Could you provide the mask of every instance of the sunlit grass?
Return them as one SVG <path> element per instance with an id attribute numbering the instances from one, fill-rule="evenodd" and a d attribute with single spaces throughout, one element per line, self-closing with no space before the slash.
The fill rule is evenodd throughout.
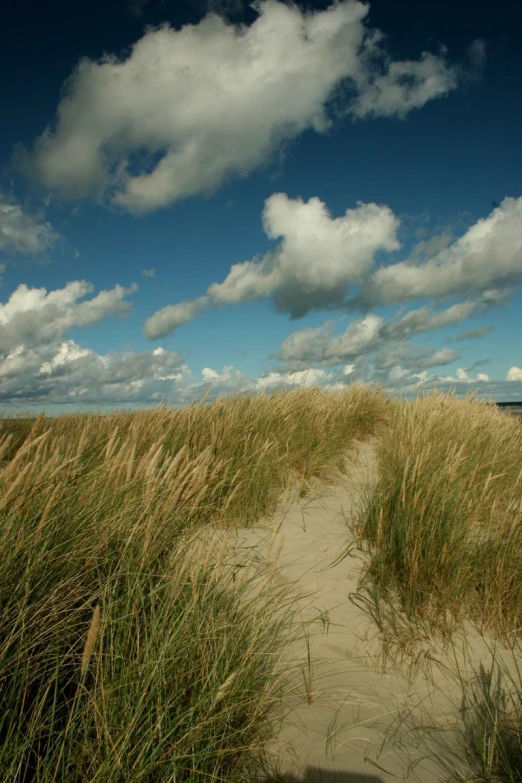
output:
<path id="1" fill-rule="evenodd" d="M 174 411 L 163 405 L 153 410 L 90 415 L 5 419 L 0 424 L 0 780 L 19 782 L 176 783 L 199 780 L 253 783 L 269 780 L 264 748 L 277 729 L 272 717 L 288 689 L 291 671 L 283 653 L 301 633 L 290 594 L 268 582 L 252 596 L 252 583 L 263 584 L 260 567 L 252 578 L 236 579 L 236 564 L 225 546 L 211 544 L 211 529 L 247 527 L 275 515 L 282 498 L 310 494 L 313 478 L 325 484 L 346 473 L 354 439 L 375 434 L 379 476 L 352 530 L 360 547 L 368 549 L 367 568 L 355 597 L 382 631 L 383 649 L 415 660 L 436 636 L 451 643 L 456 630 L 469 621 L 520 658 L 522 619 L 522 432 L 519 419 L 471 398 L 460 400 L 436 393 L 409 403 L 387 399 L 380 388 L 352 386 L 340 394 L 310 389 L 229 398 Z M 455 707 L 456 748 L 433 752 L 446 762 L 446 779 L 494 783 L 522 781 L 522 682 L 520 672 L 510 679 L 509 696 L 487 671 L 477 675 L 478 688 L 464 671 L 455 666 L 464 713 Z M 313 665 L 309 658 L 304 699 L 314 701 Z M 429 724 L 415 727 L 416 736 L 440 734 Z"/>
<path id="2" fill-rule="evenodd" d="M 174 412 L 163 406 L 153 410 L 107 415 L 72 415 L 32 421 L 1 420 L 0 430 L 0 779 L 23 783 L 51 781 L 117 783 L 205 780 L 235 782 L 257 780 L 264 764 L 263 748 L 274 729 L 270 717 L 286 686 L 282 654 L 295 633 L 292 605 L 284 613 L 285 596 L 268 588 L 253 604 L 247 597 L 248 581 L 237 580 L 224 548 L 217 554 L 200 534 L 211 527 L 246 526 L 275 513 L 281 493 L 306 493 L 312 476 L 325 481 L 342 471 L 351 441 L 376 431 L 389 420 L 392 405 L 379 390 L 354 386 L 339 394 L 312 390 L 233 398 Z"/>
<path id="3" fill-rule="evenodd" d="M 384 661 L 410 661 L 410 673 L 423 663 L 429 671 L 434 639 L 442 640 L 445 649 L 453 647 L 455 633 L 468 622 L 512 654 L 516 667 L 507 698 L 499 684 L 492 693 L 490 673 L 500 671 L 493 652 L 490 672 L 475 673 L 482 686 L 477 688 L 458 667 L 453 673 L 461 689 L 465 713 L 456 723 L 460 740 L 455 757 L 468 764 L 467 775 L 448 762 L 449 752 L 433 751 L 451 780 L 481 781 L 492 783 L 522 781 L 522 679 L 519 668 L 522 634 L 522 432 L 519 419 L 471 397 L 462 400 L 435 392 L 421 399 L 396 405 L 391 422 L 376 444 L 379 477 L 375 487 L 369 490 L 355 526 L 359 547 L 368 552 L 368 564 L 352 599 L 373 617 L 380 631 Z M 428 719 L 424 737 L 434 730 L 439 740 L 445 730 Z"/>
<path id="4" fill-rule="evenodd" d="M 392 588 L 407 616 L 425 619 L 431 632 L 447 633 L 465 616 L 507 643 L 522 632 L 522 581 L 520 574 L 522 555 L 522 431 L 514 418 L 472 399 L 456 399 L 435 393 L 395 409 L 391 425 L 378 441 L 379 480 L 360 519 L 357 535 L 369 542 L 372 553 L 371 576 L 378 586 Z"/>

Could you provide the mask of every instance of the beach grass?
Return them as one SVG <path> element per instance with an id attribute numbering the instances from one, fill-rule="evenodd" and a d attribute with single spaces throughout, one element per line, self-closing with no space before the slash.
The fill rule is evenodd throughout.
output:
<path id="1" fill-rule="evenodd" d="M 0 426 L 0 780 L 17 782 L 167 783 L 198 780 L 250 783 L 267 775 L 263 748 L 276 729 L 270 717 L 286 691 L 288 670 L 281 663 L 285 649 L 297 633 L 290 599 L 267 583 L 253 603 L 248 597 L 249 580 L 239 579 L 225 547 L 216 552 L 207 541 L 209 530 L 250 525 L 276 512 L 282 494 L 307 495 L 312 477 L 325 481 L 342 471 L 353 440 L 379 431 L 389 423 L 394 405 L 378 387 L 352 386 L 339 393 L 311 389 L 233 397 L 174 411 L 163 405 L 153 410 L 102 414 L 2 418 Z"/>
<path id="2" fill-rule="evenodd" d="M 410 675 L 428 662 L 439 663 L 432 655 L 433 640 L 440 640 L 445 651 L 455 650 L 455 635 L 468 623 L 481 634 L 493 640 L 489 665 L 480 664 L 480 670 L 472 676 L 456 664 L 452 671 L 462 703 L 454 708 L 457 718 L 450 734 L 429 717 L 424 725 L 413 724 L 412 716 L 399 716 L 397 722 L 424 739 L 457 737 L 457 745 L 432 750 L 451 781 L 513 782 L 522 780 L 522 679 L 519 666 L 522 656 L 522 437 L 520 419 L 477 400 L 474 395 L 460 399 L 436 392 L 413 401 L 400 403 L 394 408 L 390 425 L 377 441 L 378 482 L 368 490 L 354 527 L 359 548 L 368 553 L 368 562 L 353 599 L 373 618 L 381 634 L 383 666 L 410 664 Z M 509 671 L 496 657 L 499 649 L 513 657 Z M 468 772 L 462 774 L 462 765 L 448 761 L 452 758 L 466 763 Z M 395 737 L 397 728 L 389 728 L 388 734 Z"/>
<path id="3" fill-rule="evenodd" d="M 414 664 L 429 658 L 430 641 L 439 637 L 451 649 L 456 633 L 467 621 L 513 656 L 515 676 L 503 670 L 493 647 L 490 666 L 471 675 L 456 663 L 451 673 L 461 694 L 451 733 L 431 719 L 412 725 L 413 715 L 397 715 L 397 726 L 382 731 L 389 742 L 403 728 L 425 742 L 426 752 L 439 758 L 447 780 L 519 783 L 522 779 L 522 680 L 519 667 L 522 623 L 522 420 L 471 397 L 463 399 L 437 392 L 409 402 L 387 397 L 381 388 L 354 385 L 339 393 L 307 388 L 247 396 L 238 394 L 174 411 L 164 404 L 150 410 L 44 417 L 4 417 L 0 423 L 0 780 L 19 782 L 166 783 L 196 781 L 259 783 L 275 779 L 263 749 L 276 732 L 275 707 L 283 703 L 292 674 L 283 652 L 302 632 L 290 594 L 257 574 L 246 577 L 248 562 L 236 563 L 225 546 L 213 543 L 211 531 L 247 527 L 274 517 L 282 499 L 311 493 L 313 478 L 325 484 L 345 474 L 357 440 L 374 434 L 379 477 L 365 498 L 350 536 L 367 554 L 367 564 L 353 599 L 372 616 L 381 633 L 384 656 Z M 304 699 L 313 700 L 313 665 L 309 659 Z"/>

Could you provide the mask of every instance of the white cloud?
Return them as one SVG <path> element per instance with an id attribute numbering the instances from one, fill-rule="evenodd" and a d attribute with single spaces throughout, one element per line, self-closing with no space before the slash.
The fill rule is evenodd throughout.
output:
<path id="1" fill-rule="evenodd" d="M 146 277 L 155 277 L 155 268 L 151 268 L 149 269 L 143 269 L 141 272 L 142 275 Z"/>
<path id="2" fill-rule="evenodd" d="M 0 304 L 0 350 L 4 355 L 22 346 L 34 347 L 55 341 L 63 336 L 66 331 L 74 327 L 90 325 L 114 314 L 125 315 L 131 305 L 123 299 L 138 289 L 135 283 L 128 288 L 117 285 L 111 290 L 102 291 L 92 299 L 82 302 L 76 301 L 93 291 L 93 286 L 85 281 L 74 281 L 67 284 L 64 288 L 49 292 L 44 288 L 29 288 L 24 284 L 19 285 L 5 304 Z"/>
<path id="3" fill-rule="evenodd" d="M 134 354 L 109 354 L 102 356 L 89 349 L 82 349 L 72 340 L 64 340 L 33 347 L 20 346 L 0 362 L 0 401 L 15 404 L 91 403 L 98 404 L 152 401 L 161 390 L 168 393 L 173 387 L 172 378 L 181 378 L 184 372 L 180 354 L 164 352 L 160 354 L 148 351 Z"/>
<path id="4" fill-rule="evenodd" d="M 368 116 L 397 116 L 403 119 L 411 110 L 423 107 L 428 101 L 445 95 L 457 87 L 459 78 L 458 71 L 447 64 L 443 58 L 423 51 L 420 61 L 389 62 L 387 70 L 384 74 L 375 76 L 367 69 L 358 80 L 359 94 L 353 105 L 353 112 L 357 117 L 364 118 Z"/>
<path id="5" fill-rule="evenodd" d="M 200 381 L 196 379 L 179 354 L 159 346 L 150 351 L 120 354 L 115 352 L 101 355 L 63 336 L 69 328 L 92 324 L 115 314 L 125 315 L 130 304 L 123 299 L 137 289 L 135 285 L 125 288 L 118 285 L 84 302 L 77 301 L 93 291 L 93 286 L 85 281 L 75 281 L 67 284 L 64 288 L 49 292 L 45 289 L 33 289 L 21 284 L 4 304 L 0 305 L 0 404 L 25 407 L 60 404 L 91 405 L 154 404 L 164 400 L 182 405 L 209 392 L 209 399 L 233 390 L 239 383 L 251 391 L 312 383 L 310 379 L 328 383 L 329 374 L 311 369 L 308 373 L 272 373 L 252 382 L 231 366 L 226 366 L 222 372 L 206 367 L 202 372 Z"/>
<path id="6" fill-rule="evenodd" d="M 449 247 L 440 251 L 423 265 L 417 265 L 409 260 L 383 267 L 375 271 L 363 286 L 361 291 L 352 303 L 354 307 L 359 306 L 369 307 L 420 298 L 440 298 L 483 290 L 488 287 L 504 285 L 517 281 L 522 277 L 522 198 L 506 197 L 500 206 L 494 209 L 488 217 L 479 220 L 460 238 Z"/>
<path id="7" fill-rule="evenodd" d="M 277 311 L 298 318 L 315 309 L 340 307 L 353 283 L 359 283 L 371 268 L 375 254 L 380 250 L 396 250 L 399 246 L 396 235 L 399 222 L 388 207 L 361 203 L 354 209 L 347 209 L 343 217 L 332 218 L 323 202 L 315 196 L 305 203 L 301 198 L 291 199 L 284 193 L 275 193 L 266 200 L 263 212 L 263 226 L 266 234 L 272 239 L 284 237 L 274 252 L 270 251 L 260 260 L 246 261 L 233 265 L 224 281 L 210 285 L 206 295 L 195 300 L 168 306 L 157 312 L 146 321 L 143 333 L 152 340 L 164 336 L 182 324 L 191 321 L 200 309 L 247 302 L 271 296 Z"/>
<path id="8" fill-rule="evenodd" d="M 509 368 L 506 376 L 506 380 L 511 381 L 522 381 L 522 369 L 516 366 L 513 366 Z"/>
<path id="9" fill-rule="evenodd" d="M 470 292 L 481 292 L 480 300 L 457 303 L 442 313 L 429 313 L 425 308 L 410 312 L 401 321 L 388 324 L 383 337 L 392 339 L 457 323 L 492 305 L 501 305 L 515 289 L 490 287 L 514 282 L 522 276 L 522 199 L 508 198 L 486 218 L 480 220 L 448 248 L 447 239 L 437 238 L 445 244 L 433 257 L 421 265 L 409 260 L 372 270 L 377 251 L 393 251 L 401 247 L 396 237 L 400 221 L 387 206 L 359 203 L 355 209 L 347 209 L 343 217 L 332 218 L 323 202 L 315 196 L 305 202 L 300 198 L 292 199 L 283 193 L 275 193 L 264 202 L 263 226 L 268 238 L 284 237 L 275 250 L 234 265 L 223 282 L 210 284 L 205 296 L 165 307 L 146 320 L 143 331 L 151 340 L 172 333 L 179 325 L 189 322 L 204 308 L 243 303 L 271 296 L 277 313 L 288 313 L 292 319 L 301 318 L 312 310 L 370 309 L 379 305 L 419 298 L 441 299 Z M 351 287 L 362 282 L 361 290 L 350 300 L 346 300 Z M 426 241 L 417 256 L 431 245 Z M 486 333 L 483 326 L 473 337 Z"/>
<path id="10" fill-rule="evenodd" d="M 10 254 L 35 255 L 48 251 L 56 244 L 61 237 L 53 228 L 49 222 L 42 222 L 42 214 L 30 215 L 24 212 L 15 199 L 9 197 L 0 191 L 0 251 Z"/>
<path id="11" fill-rule="evenodd" d="M 124 298 L 138 289 L 135 283 L 127 288 L 117 285 L 111 290 L 102 291 L 88 301 L 77 301 L 93 291 L 93 286 L 85 281 L 72 281 L 62 289 L 50 291 L 20 285 L 0 308 L 0 400 L 9 404 L 96 403 L 118 403 L 128 401 L 155 401 L 153 395 L 172 388 L 173 382 L 183 375 L 182 358 L 176 353 L 171 353 L 160 347 L 139 353 L 109 354 L 102 356 L 89 349 L 80 347 L 72 340 L 63 337 L 70 328 L 94 324 L 114 315 L 126 315 L 130 305 Z"/>
<path id="12" fill-rule="evenodd" d="M 387 390 L 407 399 L 413 398 L 436 389 L 444 393 L 454 391 L 457 397 L 462 397 L 476 390 L 478 399 L 483 399 L 503 401 L 512 401 L 516 399 L 522 399 L 522 379 L 515 381 L 498 381 L 490 380 L 489 376 L 483 373 L 478 373 L 476 377 L 470 376 L 468 372 L 460 368 L 455 372 L 455 376 L 437 373 L 429 375 L 429 369 L 422 369 L 412 366 L 389 363 L 385 366 L 368 363 L 354 370 L 349 379 L 365 383 L 381 382 Z"/>
<path id="13" fill-rule="evenodd" d="M 522 379 L 499 381 L 491 380 L 488 375 L 479 372 L 474 379 L 465 372 L 464 374 L 457 372 L 456 377 L 437 375 L 424 378 L 422 382 L 417 385 L 404 383 L 400 392 L 406 396 L 413 396 L 419 392 L 429 392 L 434 389 L 444 392 L 454 391 L 458 398 L 477 390 L 479 399 L 488 399 L 508 402 L 522 398 Z"/>
<path id="14" fill-rule="evenodd" d="M 14 349 L 0 364 L 0 405 L 26 408 L 70 404 L 76 406 L 111 406 L 156 404 L 163 400 L 178 405 L 200 400 L 205 393 L 209 402 L 238 389 L 249 394 L 301 386 L 320 387 L 326 390 L 339 391 L 351 382 L 381 383 L 390 391 L 410 397 L 431 388 L 446 390 L 457 387 L 457 393 L 464 394 L 472 388 L 479 388 L 483 395 L 511 399 L 522 396 L 522 378 L 501 382 L 491 382 L 480 372 L 474 380 L 465 371 L 459 370 L 456 377 L 437 375 L 429 377 L 427 368 L 451 362 L 453 354 L 446 349 L 439 351 L 402 345 L 378 353 L 373 363 L 348 364 L 338 371 L 308 367 L 298 371 L 269 371 L 252 380 L 229 364 L 220 371 L 206 366 L 197 380 L 179 354 L 170 352 L 161 347 L 138 353 L 100 355 L 89 349 L 80 348 L 73 340 L 63 339 L 33 347 L 21 345 Z"/>
<path id="15" fill-rule="evenodd" d="M 157 29 L 148 29 L 125 60 L 109 54 L 98 62 L 83 57 L 66 84 L 54 127 L 48 126 L 36 142 L 33 154 L 18 145 L 13 162 L 22 172 L 65 198 L 107 197 L 110 203 L 136 214 L 148 212 L 195 194 L 211 195 L 231 176 L 244 177 L 271 158 L 287 142 L 310 128 L 321 134 L 331 130 L 334 122 L 325 113 L 326 104 L 340 85 L 350 92 L 338 114 L 355 117 L 403 115 L 456 87 L 463 68 L 446 64 L 444 57 L 423 53 L 418 61 L 392 62 L 385 52 L 382 33 L 364 27 L 369 6 L 354 0 L 340 0 L 323 11 L 305 11 L 273 0 L 252 4 L 259 16 L 251 26 L 229 24 L 213 12 L 196 24 L 176 30 L 165 24 Z"/>

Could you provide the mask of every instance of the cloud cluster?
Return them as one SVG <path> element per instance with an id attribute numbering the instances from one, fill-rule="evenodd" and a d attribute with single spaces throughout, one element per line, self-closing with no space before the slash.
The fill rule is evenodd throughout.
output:
<path id="1" fill-rule="evenodd" d="M 350 382 L 380 383 L 407 396 L 435 387 L 447 390 L 457 385 L 461 394 L 478 384 L 487 395 L 510 399 L 522 396 L 522 368 L 510 367 L 505 382 L 490 382 L 483 372 L 472 379 L 464 368 L 457 369 L 455 378 L 449 375 L 427 376 L 428 369 L 454 362 L 460 354 L 447 348 L 438 350 L 408 343 L 403 337 L 434 326 L 457 322 L 468 312 L 478 312 L 502 298 L 502 294 L 490 292 L 477 302 L 462 303 L 461 309 L 449 308 L 440 314 L 423 309 L 386 323 L 372 315 L 350 325 L 336 346 L 338 364 L 353 356 L 355 360 L 338 371 L 310 365 L 316 361 L 330 364 L 331 346 L 323 339 L 321 354 L 318 333 L 313 340 L 305 336 L 314 330 L 305 331 L 301 343 L 295 337 L 283 343 L 282 352 L 302 357 L 301 365 L 295 360 L 294 367 L 268 371 L 251 380 L 229 364 L 221 372 L 209 367 L 203 369 L 200 379 L 196 379 L 180 354 L 158 347 L 150 351 L 100 354 L 80 346 L 65 335 L 69 329 L 98 322 L 113 315 L 125 315 L 129 304 L 124 298 L 136 290 L 135 284 L 127 288 L 118 286 L 84 301 L 78 301 L 94 291 L 90 283 L 74 280 L 63 288 L 50 292 L 21 285 L 0 308 L 0 404 L 34 406 L 70 403 L 76 406 L 110 406 L 154 404 L 164 400 L 183 405 L 208 393 L 208 401 L 237 390 L 250 393 L 303 386 L 318 386 L 330 390 L 341 390 Z"/>
<path id="2" fill-rule="evenodd" d="M 5 304 L 0 304 L 0 403 L 22 407 L 70 403 L 76 406 L 119 406 L 130 403 L 153 404 L 165 400 L 178 404 L 185 404 L 209 391 L 209 401 L 238 387 L 250 392 L 324 382 L 328 388 L 328 374 L 321 370 L 312 370 L 307 373 L 272 373 L 253 382 L 229 365 L 220 373 L 211 368 L 204 368 L 200 379 L 196 380 L 180 354 L 158 347 L 150 351 L 100 354 L 79 345 L 64 335 L 72 328 L 100 322 L 110 316 L 127 314 L 129 304 L 124 298 L 137 290 L 135 285 L 125 288 L 118 285 L 85 301 L 78 301 L 94 291 L 92 285 L 84 281 L 72 281 L 62 289 L 49 292 L 20 285 Z"/>
<path id="3" fill-rule="evenodd" d="M 262 219 L 265 233 L 272 239 L 283 237 L 276 250 L 268 253 L 260 260 L 245 261 L 234 265 L 223 282 L 211 284 L 203 297 L 163 308 L 145 322 L 144 334 L 151 339 L 165 336 L 182 324 L 190 321 L 204 308 L 249 302 L 271 296 L 277 312 L 289 314 L 292 319 L 300 318 L 312 310 L 338 308 L 346 298 L 351 285 L 361 282 L 372 267 L 375 255 L 380 250 L 394 251 L 400 247 L 396 235 L 399 222 L 388 207 L 361 203 L 354 209 L 347 209 L 343 217 L 332 218 L 323 202 L 315 196 L 305 203 L 301 198 L 291 199 L 284 193 L 275 193 L 265 201 Z"/>
<path id="4" fill-rule="evenodd" d="M 167 399 L 182 404 L 199 397 L 210 383 L 211 399 L 242 384 L 247 392 L 316 384 L 335 391 L 356 380 L 381 383 L 408 396 L 432 388 L 468 390 L 474 384 L 492 396 L 522 397 L 522 368 L 511 366 L 504 381 L 492 383 L 483 371 L 472 378 L 469 373 L 488 360 L 479 360 L 470 368 L 457 368 L 455 375 L 427 372 L 457 362 L 461 355 L 454 349 L 416 346 L 410 338 L 462 322 L 506 301 L 522 274 L 522 198 L 508 198 L 456 240 L 447 233 L 418 242 L 408 259 L 375 268 L 380 253 L 399 251 L 399 220 L 385 204 L 361 203 L 334 219 L 320 198 L 300 199 L 276 192 L 265 201 L 261 222 L 268 238 L 279 241 L 275 250 L 232 265 L 224 279 L 210 284 L 202 297 L 165 306 L 146 321 L 143 334 L 155 341 L 194 319 L 201 310 L 269 298 L 277 312 L 296 320 L 315 310 L 362 312 L 340 336 L 334 336 L 331 322 L 292 333 L 272 355 L 281 365 L 251 381 L 229 365 L 220 372 L 207 366 L 196 380 L 180 354 L 157 347 L 151 351 L 99 354 L 67 338 L 69 330 L 128 313 L 135 284 L 93 294 L 93 286 L 82 279 L 52 292 L 20 285 L 0 308 L 0 401 L 30 405 L 59 403 L 100 404 L 152 403 Z M 30 151 L 19 145 L 14 156 L 15 168 L 64 199 L 94 198 L 98 203 L 138 215 L 156 210 L 193 195 L 210 195 L 233 177 L 244 177 L 272 160 L 290 141 L 309 129 L 324 135 L 335 129 L 328 107 L 340 118 L 400 117 L 472 80 L 484 65 L 485 49 L 482 40 L 471 43 L 468 66 L 449 63 L 443 46 L 437 54 L 422 52 L 418 60 L 393 61 L 386 52 L 384 34 L 367 26 L 368 6 L 357 0 L 337 0 L 325 11 L 302 11 L 292 1 L 254 0 L 257 18 L 251 26 L 228 24 L 225 17 L 240 10 L 240 0 L 189 0 L 208 13 L 201 22 L 174 30 L 166 24 L 146 31 L 125 56 L 106 55 L 99 61 L 82 58 L 65 84 L 53 126 L 47 127 Z M 30 216 L 0 192 L 0 251 L 32 255 L 50 250 L 60 238 L 42 214 Z M 465 296 L 465 300 L 440 310 L 425 306 L 386 319 L 371 311 L 380 306 L 427 298 L 435 301 Z M 455 342 L 484 336 L 491 327 L 481 326 L 454 337 Z M 127 0 L 131 13 L 139 17 L 148 0 Z M 154 278 L 156 270 L 143 268 L 143 277 Z"/>
<path id="5" fill-rule="evenodd" d="M 5 304 L 0 304 L 0 400 L 11 404 L 86 403 L 122 403 L 133 400 L 151 402 L 172 391 L 173 381 L 180 378 L 184 371 L 181 356 L 159 348 L 149 351 L 122 354 L 112 353 L 103 356 L 90 349 L 81 348 L 72 340 L 64 337 L 71 328 L 95 324 L 113 315 L 125 316 L 131 304 L 124 298 L 138 290 L 135 284 L 127 288 L 117 285 L 111 290 L 102 291 L 90 299 L 79 301 L 93 292 L 93 286 L 85 281 L 72 281 L 62 289 L 51 291 L 19 285 Z"/>
<path id="6" fill-rule="evenodd" d="M 400 248 L 397 236 L 400 221 L 387 206 L 361 203 L 354 209 L 347 209 L 343 217 L 332 218 L 323 202 L 315 196 L 305 203 L 301 198 L 291 199 L 284 193 L 275 193 L 265 201 L 263 216 L 264 231 L 270 239 L 284 237 L 276 249 L 254 259 L 232 265 L 224 282 L 210 284 L 205 295 L 194 300 L 166 306 L 147 319 L 143 331 L 150 340 L 162 337 L 195 318 L 202 309 L 249 302 L 270 296 L 277 311 L 297 320 L 313 310 L 369 310 L 381 305 L 428 297 L 435 301 L 469 292 L 480 293 L 479 305 L 469 301 L 456 304 L 442 314 L 431 314 L 428 323 L 426 309 L 412 311 L 398 323 L 389 324 L 384 331 L 385 339 L 396 339 L 465 320 L 482 307 L 501 304 L 507 293 L 496 288 L 519 280 L 522 276 L 522 198 L 507 198 L 486 218 L 480 220 L 450 245 L 448 237 L 438 238 L 437 243 L 423 242 L 413 258 L 373 270 L 375 256 L 380 251 L 394 251 Z M 372 328 L 381 328 L 377 315 L 353 324 L 351 336 L 363 328 L 367 339 L 372 339 Z M 359 284 L 359 293 L 348 300 L 350 288 Z M 427 248 L 437 249 L 434 255 L 426 260 Z M 347 335 L 345 342 L 349 345 L 352 337 Z"/>
<path id="7" fill-rule="evenodd" d="M 294 369 L 301 369 L 313 362 L 325 366 L 332 366 L 356 360 L 360 361 L 386 344 L 403 342 L 414 335 L 428 332 L 459 323 L 477 313 L 486 312 L 489 307 L 506 300 L 511 293 L 509 289 L 504 291 L 490 290 L 478 299 L 464 301 L 438 312 L 426 307 L 410 311 L 398 319 L 385 319 L 375 314 L 370 314 L 351 322 L 342 335 L 335 337 L 332 333 L 332 322 L 327 322 L 316 328 L 310 328 L 295 332 L 284 340 L 276 357 L 281 361 L 286 362 Z M 445 349 L 438 352 L 442 363 L 449 363 L 459 357 L 455 352 Z"/>
<path id="8" fill-rule="evenodd" d="M 46 127 L 30 153 L 20 144 L 13 159 L 16 168 L 65 199 L 91 197 L 139 215 L 196 194 L 211 195 L 231 176 L 244 177 L 271 158 L 287 142 L 309 129 L 326 134 L 334 125 L 325 112 L 327 102 L 341 88 L 338 116 L 403 116 L 454 89 L 467 71 L 461 66 L 447 64 L 444 55 L 422 54 L 418 61 L 392 62 L 385 50 L 383 34 L 364 26 L 369 7 L 358 0 L 340 0 L 323 11 L 307 11 L 273 0 L 259 0 L 252 4 L 259 16 L 251 26 L 229 24 L 216 13 L 210 13 L 197 24 L 174 30 L 166 24 L 146 32 L 126 58 L 109 55 L 97 62 L 83 57 L 67 81 L 54 126 Z"/>

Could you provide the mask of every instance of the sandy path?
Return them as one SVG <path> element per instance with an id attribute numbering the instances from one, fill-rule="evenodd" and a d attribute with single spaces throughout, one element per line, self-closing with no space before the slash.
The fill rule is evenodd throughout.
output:
<path id="1" fill-rule="evenodd" d="M 419 672 L 411 684 L 399 671 L 383 673 L 375 658 L 380 648 L 374 623 L 362 609 L 350 601 L 349 594 L 354 593 L 367 555 L 357 550 L 333 566 L 353 536 L 349 530 L 350 519 L 356 511 L 365 487 L 375 479 L 374 444 L 371 440 L 358 445 L 357 459 L 341 482 L 327 488 L 320 499 L 294 501 L 266 526 L 262 520 L 255 527 L 225 534 L 236 552 L 255 549 L 260 558 L 275 570 L 275 578 L 281 584 L 294 584 L 304 596 L 298 600 L 303 629 L 302 638 L 288 649 L 288 654 L 296 663 L 295 689 L 282 706 L 291 712 L 282 723 L 278 738 L 267 747 L 271 759 L 276 760 L 288 783 L 314 782 L 333 783 L 386 783 L 400 779 L 430 783 L 441 781 L 445 777 L 440 765 L 429 759 L 420 762 L 407 777 L 408 762 L 426 755 L 426 751 L 415 747 L 412 740 L 403 745 L 401 754 L 390 744 L 382 748 L 385 731 L 400 711 L 424 701 L 424 710 L 444 725 L 445 714 L 455 721 L 455 702 L 460 692 L 436 667 L 428 680 Z M 305 685 L 309 672 L 307 637 L 312 665 L 312 703 L 308 703 Z M 476 645 L 478 659 L 489 660 L 479 640 Z M 441 688 L 430 698 L 434 683 Z"/>

